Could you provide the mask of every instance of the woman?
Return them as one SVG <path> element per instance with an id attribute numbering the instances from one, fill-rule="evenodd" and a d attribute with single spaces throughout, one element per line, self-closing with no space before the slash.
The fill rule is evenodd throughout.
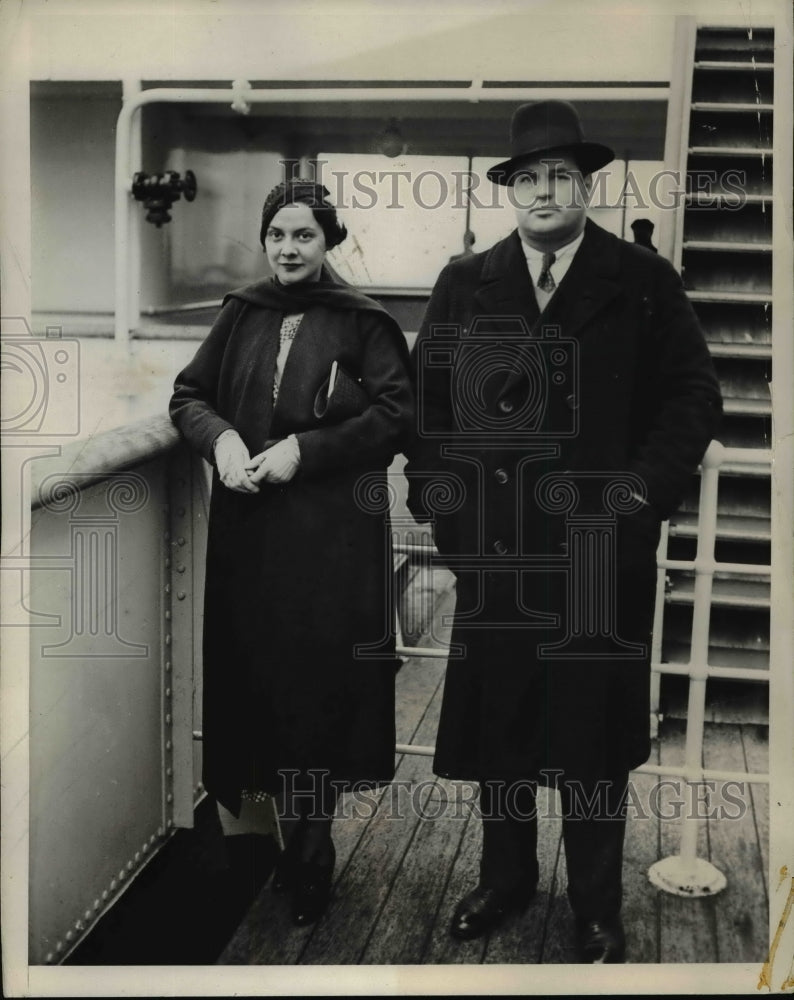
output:
<path id="1" fill-rule="evenodd" d="M 260 239 L 275 277 L 227 294 L 218 319 L 191 363 L 178 375 L 170 407 L 171 418 L 191 445 L 215 467 L 210 514 L 204 621 L 204 784 L 222 805 L 238 816 L 242 800 L 290 790 L 301 817 L 274 873 L 274 889 L 291 889 L 293 918 L 298 925 L 316 921 L 327 903 L 334 861 L 331 822 L 339 788 L 391 781 L 394 769 L 394 644 L 389 581 L 392 570 L 389 525 L 383 504 L 388 464 L 407 442 L 414 420 L 405 340 L 395 321 L 374 300 L 333 281 L 324 265 L 326 253 L 347 236 L 323 186 L 300 180 L 278 184 L 264 203 Z"/>

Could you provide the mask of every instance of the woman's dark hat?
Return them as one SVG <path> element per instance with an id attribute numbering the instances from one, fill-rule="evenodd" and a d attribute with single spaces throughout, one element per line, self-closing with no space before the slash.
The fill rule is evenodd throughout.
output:
<path id="1" fill-rule="evenodd" d="M 604 145 L 585 141 L 579 116 L 574 106 L 567 101 L 549 100 L 522 105 L 516 110 L 511 121 L 511 158 L 495 165 L 487 171 L 487 176 L 492 182 L 511 187 L 518 171 L 530 160 L 541 156 L 568 155 L 575 160 L 583 174 L 588 174 L 604 166 L 615 158 L 614 150 Z"/>

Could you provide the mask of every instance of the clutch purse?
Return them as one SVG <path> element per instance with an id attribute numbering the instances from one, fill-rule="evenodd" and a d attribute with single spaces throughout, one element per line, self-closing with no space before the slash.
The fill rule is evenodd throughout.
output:
<path id="1" fill-rule="evenodd" d="M 360 415 L 369 405 L 370 399 L 359 378 L 350 375 L 334 360 L 328 377 L 319 388 L 314 401 L 314 417 L 333 423 Z"/>

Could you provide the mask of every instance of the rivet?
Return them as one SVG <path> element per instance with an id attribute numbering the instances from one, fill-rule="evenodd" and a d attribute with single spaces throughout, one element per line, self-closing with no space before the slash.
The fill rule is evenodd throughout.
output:
<path id="1" fill-rule="evenodd" d="M 172 777 L 173 775 L 173 769 L 169 766 L 166 770 L 166 776 L 168 777 Z"/>
<path id="2" fill-rule="evenodd" d="M 148 853 L 149 849 L 149 843 L 148 841 L 143 843 L 141 850 L 142 853 L 144 854 Z"/>
<path id="3" fill-rule="evenodd" d="M 166 698 L 170 698 L 171 696 L 171 688 L 167 686 L 164 693 Z"/>
<path id="4" fill-rule="evenodd" d="M 166 801 L 169 803 L 173 803 L 173 794 L 169 793 L 166 797 Z"/>
<path id="5" fill-rule="evenodd" d="M 203 790 L 204 786 L 203 787 L 203 782 L 199 781 L 196 787 L 199 791 Z"/>
<path id="6" fill-rule="evenodd" d="M 166 726 L 167 725 L 171 725 L 172 721 L 172 717 L 171 714 L 166 714 L 165 719 Z"/>
<path id="7" fill-rule="evenodd" d="M 170 610 L 166 610 L 165 614 L 165 618 L 167 621 L 171 620 L 172 616 L 172 615 Z"/>
<path id="8" fill-rule="evenodd" d="M 149 840 L 149 844 L 152 845 L 154 844 L 156 840 L 158 835 L 160 835 L 158 830 L 158 834 L 153 834 L 151 835 Z"/>
<path id="9" fill-rule="evenodd" d="M 172 743 L 170 740 L 166 741 L 166 750 L 170 751 L 172 748 Z"/>
<path id="10" fill-rule="evenodd" d="M 171 669 L 171 663 L 170 661 L 166 661 L 165 666 L 165 671 L 170 673 Z"/>
<path id="11" fill-rule="evenodd" d="M 170 583 L 167 583 L 164 589 L 166 594 L 170 594 L 171 590 L 171 586 Z"/>
<path id="12" fill-rule="evenodd" d="M 65 938 L 67 942 L 71 942 L 74 938 L 74 933 L 71 929 L 66 932 L 65 937 Z"/>
<path id="13" fill-rule="evenodd" d="M 129 860 L 127 863 L 126 867 L 128 871 L 132 871 L 134 867 L 134 863 L 133 860 Z"/>
<path id="14" fill-rule="evenodd" d="M 55 949 L 56 947 L 56 952 L 61 952 L 63 949 L 63 944 L 61 941 L 57 941 L 56 944 Z"/>
<path id="15" fill-rule="evenodd" d="M 126 871 L 125 869 L 121 869 L 118 876 L 119 880 L 122 881 L 125 879 L 126 875 Z"/>
<path id="16" fill-rule="evenodd" d="M 165 637 L 165 642 L 166 646 L 170 646 L 171 642 L 171 636 L 172 635 L 168 634 Z"/>
<path id="17" fill-rule="evenodd" d="M 164 834 L 164 830 L 162 826 L 158 827 L 157 836 L 161 838 Z"/>
<path id="18" fill-rule="evenodd" d="M 178 573 L 183 574 L 185 571 L 185 565 L 183 564 L 178 564 L 176 568 Z"/>
<path id="19" fill-rule="evenodd" d="M 90 908 L 85 911 L 84 917 L 85 921 L 90 921 L 92 917 Z"/>
<path id="20" fill-rule="evenodd" d="M 177 540 L 178 545 L 183 547 L 186 543 L 186 539 L 182 536 L 180 536 Z"/>
<path id="21" fill-rule="evenodd" d="M 115 878 L 111 880 L 110 886 L 110 890 L 114 892 L 117 887 L 117 881 Z"/>
<path id="22" fill-rule="evenodd" d="M 139 851 L 137 852 L 136 852 L 134 856 L 134 860 L 136 863 L 140 863 L 141 857 L 141 852 Z"/>
<path id="23" fill-rule="evenodd" d="M 177 598 L 181 601 L 185 599 L 186 595 L 187 594 L 183 591 L 179 591 L 177 594 Z"/>
<path id="24" fill-rule="evenodd" d="M 46 955 L 45 959 L 45 963 L 47 964 L 51 964 L 54 960 L 54 955 L 51 951 Z"/>
<path id="25" fill-rule="evenodd" d="M 93 904 L 93 908 L 95 911 L 99 909 L 100 905 L 100 901 L 97 897 L 97 899 L 95 899 Z"/>
<path id="26" fill-rule="evenodd" d="M 169 818 L 167 821 L 166 825 L 169 830 L 173 827 L 173 819 Z"/>
<path id="27" fill-rule="evenodd" d="M 75 924 L 75 931 L 78 932 L 82 931 L 84 929 L 84 925 L 82 919 L 78 919 Z"/>

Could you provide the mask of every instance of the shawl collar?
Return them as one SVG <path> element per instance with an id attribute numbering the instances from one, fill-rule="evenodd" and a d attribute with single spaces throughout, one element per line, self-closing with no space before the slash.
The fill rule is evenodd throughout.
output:
<path id="1" fill-rule="evenodd" d="M 270 278 L 229 292 L 224 298 L 224 304 L 232 297 L 263 309 L 272 309 L 282 313 L 304 312 L 313 306 L 321 305 L 336 309 L 375 312 L 394 321 L 388 312 L 377 302 L 351 286 L 341 284 L 333 280 L 328 270 L 323 266 L 319 282 L 304 282 L 285 286 Z"/>

